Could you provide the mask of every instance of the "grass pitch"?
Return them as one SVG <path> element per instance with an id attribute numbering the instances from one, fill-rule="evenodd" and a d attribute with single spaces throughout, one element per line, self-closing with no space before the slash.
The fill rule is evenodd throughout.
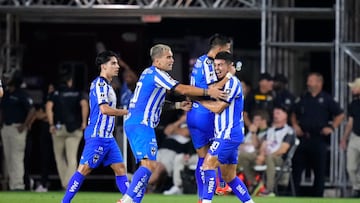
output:
<path id="1" fill-rule="evenodd" d="M 0 203 L 60 203 L 64 193 L 62 192 L 49 192 L 45 193 L 25 192 L 0 192 Z M 313 198 L 291 197 L 255 197 L 254 200 L 257 203 L 359 203 L 360 201 L 359 199 L 334 198 Z M 99 192 L 79 192 L 75 197 L 71 203 L 115 203 L 121 197 L 121 193 Z M 166 196 L 159 194 L 146 194 L 144 199 L 143 199 L 142 203 L 197 203 L 197 195 L 186 195 Z M 215 196 L 213 202 L 216 203 L 239 203 L 240 201 L 233 195 L 229 195 L 227 196 Z"/>

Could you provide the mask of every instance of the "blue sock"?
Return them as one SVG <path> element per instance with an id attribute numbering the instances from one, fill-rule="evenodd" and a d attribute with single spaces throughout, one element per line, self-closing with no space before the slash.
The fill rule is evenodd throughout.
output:
<path id="1" fill-rule="evenodd" d="M 224 188 L 226 185 L 225 181 L 222 179 L 222 176 L 220 167 L 216 168 L 218 169 L 217 172 L 218 172 L 217 175 L 219 182 L 219 186 L 222 188 Z"/>
<path id="2" fill-rule="evenodd" d="M 63 198 L 62 203 L 70 203 L 70 202 L 75 195 L 79 190 L 85 178 L 80 172 L 76 171 L 70 180 L 67 187 L 66 192 Z"/>
<path id="3" fill-rule="evenodd" d="M 139 191 L 133 199 L 133 202 L 136 203 L 140 203 L 142 200 L 146 191 L 146 187 L 145 187 L 140 191 Z"/>
<path id="4" fill-rule="evenodd" d="M 214 195 L 214 192 L 216 188 L 216 171 L 214 170 L 206 170 L 204 171 L 205 179 L 205 183 L 203 189 L 203 200 L 212 200 Z"/>
<path id="5" fill-rule="evenodd" d="M 134 200 L 135 196 L 141 191 L 143 191 L 146 187 L 148 183 L 148 181 L 152 173 L 148 168 L 141 166 L 136 170 L 136 171 L 133 176 L 132 182 L 131 183 L 126 193 L 126 194 Z"/>
<path id="6" fill-rule="evenodd" d="M 122 175 L 120 176 L 116 176 L 116 184 L 119 190 L 122 194 L 125 194 L 126 193 L 127 189 L 129 186 L 129 182 L 126 175 Z"/>
<path id="7" fill-rule="evenodd" d="M 199 156 L 197 166 L 195 172 L 196 184 L 197 182 L 198 195 L 199 199 L 202 199 L 204 183 L 204 173 L 202 169 L 201 170 L 202 166 L 203 162 L 204 162 L 204 158 L 200 158 Z"/>
<path id="8" fill-rule="evenodd" d="M 232 181 L 228 182 L 228 185 L 232 188 L 232 192 L 243 202 L 249 201 L 251 198 L 251 197 L 247 189 L 247 188 L 243 182 L 237 177 L 235 177 Z"/>

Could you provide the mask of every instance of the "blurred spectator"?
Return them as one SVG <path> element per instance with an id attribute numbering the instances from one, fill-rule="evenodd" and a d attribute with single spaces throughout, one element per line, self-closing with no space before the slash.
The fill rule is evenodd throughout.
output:
<path id="1" fill-rule="evenodd" d="M 121 106 L 128 106 L 131 98 L 135 89 L 138 78 L 134 71 L 129 68 L 125 68 L 125 70 L 123 73 L 123 82 L 121 86 L 120 93 L 120 102 Z"/>
<path id="2" fill-rule="evenodd" d="M 1 103 L 2 117 L 2 122 L 3 126 L 1 130 L 1 134 L 3 145 L 6 169 L 9 175 L 9 190 L 24 190 L 25 188 L 24 178 L 25 172 L 24 159 L 25 155 L 27 131 L 30 126 L 31 118 L 35 111 L 32 100 L 25 90 L 20 87 L 23 81 L 20 72 L 18 72 L 12 76 L 6 85 L 7 87 Z"/>
<path id="3" fill-rule="evenodd" d="M 299 193 L 302 171 L 308 166 L 313 169 L 315 177 L 311 196 L 323 197 L 325 180 L 327 149 L 327 142 L 326 140 L 342 122 L 344 118 L 344 114 L 338 103 L 334 100 L 332 96 L 322 90 L 323 86 L 323 76 L 318 73 L 310 73 L 307 78 L 307 92 L 296 100 L 293 113 L 291 118 L 291 122 L 296 134 L 300 138 L 300 143 L 295 153 L 293 160 L 293 174 L 296 192 L 297 196 Z"/>
<path id="4" fill-rule="evenodd" d="M 274 76 L 274 79 L 273 88 L 275 92 L 275 96 L 274 103 L 275 106 L 280 106 L 285 105 L 290 111 L 290 116 L 295 101 L 295 97 L 287 88 L 288 80 L 286 76 L 280 73 Z M 290 121 L 290 117 L 289 115 L 289 119 Z"/>
<path id="5" fill-rule="evenodd" d="M 261 110 L 257 110 L 253 116 L 252 123 L 249 128 L 249 132 L 246 135 L 243 143 L 239 147 L 238 163 L 237 167 L 239 170 L 242 166 L 245 177 L 248 182 L 249 186 L 249 191 L 252 193 L 258 183 L 257 184 L 256 177 L 256 172 L 252 169 L 255 165 L 255 161 L 259 151 L 259 149 L 266 133 L 268 126 L 269 115 L 268 115 L 267 111 Z"/>
<path id="6" fill-rule="evenodd" d="M 0 98 L 2 98 L 4 93 L 3 88 L 2 82 L 0 78 Z"/>
<path id="7" fill-rule="evenodd" d="M 242 90 L 243 88 L 243 94 L 245 98 L 246 98 L 246 97 L 251 91 L 252 90 L 250 82 L 246 80 L 241 80 Z"/>
<path id="8" fill-rule="evenodd" d="M 255 111 L 260 109 L 267 110 L 270 116 L 270 119 L 269 124 L 271 123 L 272 117 L 272 112 L 274 104 L 273 80 L 272 76 L 268 73 L 262 73 L 259 78 L 258 87 L 250 92 L 246 97 L 244 103 L 244 118 L 245 126 L 248 127 L 252 124 L 250 119 Z"/>
<path id="9" fill-rule="evenodd" d="M 173 171 L 171 175 L 172 177 L 173 185 L 170 189 L 163 192 L 164 195 L 168 195 L 183 194 L 183 189 L 184 189 L 181 175 L 181 171 L 183 171 L 186 165 L 188 167 L 191 165 L 196 165 L 198 160 L 198 156 L 193 148 L 188 151 L 189 152 L 177 154 L 174 159 Z"/>
<path id="10" fill-rule="evenodd" d="M 295 144 L 295 138 L 294 130 L 287 124 L 288 118 L 288 113 L 289 109 L 284 105 L 280 106 L 275 106 L 273 114 L 273 123 L 271 127 L 266 131 L 265 139 L 261 145 L 259 152 L 259 154 L 256 159 L 256 164 L 261 165 L 265 164 L 267 167 L 265 172 L 266 176 L 266 181 L 265 179 L 266 186 L 266 190 L 261 192 L 259 195 L 262 196 L 275 196 L 274 191 L 275 183 L 276 167 L 281 166 L 286 158 L 288 152 L 291 146 Z"/>
<path id="11" fill-rule="evenodd" d="M 153 186 L 153 190 L 158 190 L 162 191 L 162 187 L 165 180 L 161 180 L 172 175 L 173 173 L 175 156 L 180 153 L 188 153 L 189 149 L 193 149 L 188 129 L 186 123 L 186 113 L 184 113 L 179 119 L 174 122 L 167 125 L 164 130 L 166 137 L 161 144 L 158 151 L 157 158 L 157 166 L 151 177 L 150 176 L 149 184 Z"/>
<path id="12" fill-rule="evenodd" d="M 69 180 L 73 173 L 76 171 L 78 163 L 78 150 L 80 141 L 82 140 L 83 132 L 87 124 L 87 119 L 89 110 L 89 106 L 86 95 L 84 93 L 74 89 L 72 76 L 69 72 L 61 76 L 61 83 L 57 89 L 49 97 L 46 103 L 46 112 L 49 124 L 49 131 L 52 135 L 54 152 L 58 172 L 61 182 L 62 187 L 66 189 Z"/>
<path id="13" fill-rule="evenodd" d="M 360 196 L 360 78 L 356 78 L 354 81 L 348 84 L 351 90 L 353 96 L 353 100 L 348 106 L 348 118 L 344 133 L 341 139 L 340 144 L 341 149 L 346 150 L 347 164 L 346 166 L 350 181 L 352 185 L 352 197 L 359 198 Z"/>

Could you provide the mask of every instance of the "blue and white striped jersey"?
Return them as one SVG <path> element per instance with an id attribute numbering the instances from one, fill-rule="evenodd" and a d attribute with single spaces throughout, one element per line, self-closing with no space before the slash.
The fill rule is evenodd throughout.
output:
<path id="1" fill-rule="evenodd" d="M 214 60 L 205 54 L 199 57 L 193 67 L 190 78 L 190 84 L 193 86 L 201 88 L 205 88 L 207 89 L 209 84 L 212 84 L 218 81 L 218 79 L 216 73 L 215 74 Z M 208 112 L 209 110 L 204 107 L 199 103 L 195 101 L 194 102 L 193 107 L 195 107 L 191 110 L 198 110 Z"/>
<path id="2" fill-rule="evenodd" d="M 175 87 L 179 82 L 175 80 L 166 72 L 155 67 L 156 66 L 151 66 L 143 71 L 136 85 L 133 97 L 130 101 L 129 108 L 129 113 L 125 125 L 130 124 L 143 124 L 150 127 L 155 128 L 159 122 L 163 104 L 164 104 L 166 94 L 166 90 L 169 90 Z"/>
<path id="3" fill-rule="evenodd" d="M 88 125 L 85 130 L 85 138 L 113 138 L 113 133 L 115 122 L 115 116 L 110 116 L 102 114 L 100 110 L 100 104 L 108 104 L 111 108 L 116 108 L 116 95 L 110 83 L 103 77 L 98 77 L 92 81 L 89 94 L 89 100 L 90 112 L 88 121 Z"/>
<path id="4" fill-rule="evenodd" d="M 224 91 L 228 94 L 228 98 L 225 102 L 229 103 L 229 106 L 220 113 L 215 115 L 215 138 L 229 139 L 239 141 L 243 141 L 244 129 L 244 123 L 242 114 L 243 108 L 243 94 L 241 84 L 237 77 L 233 76 L 224 86 Z"/>

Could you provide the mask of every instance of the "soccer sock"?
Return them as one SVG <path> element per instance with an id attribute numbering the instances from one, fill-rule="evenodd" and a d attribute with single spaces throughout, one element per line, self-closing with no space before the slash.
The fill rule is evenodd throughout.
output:
<path id="1" fill-rule="evenodd" d="M 232 189 L 233 192 L 242 202 L 247 203 L 251 203 L 252 201 L 251 197 L 244 183 L 237 177 L 235 177 L 232 181 L 228 182 L 228 184 Z"/>
<path id="2" fill-rule="evenodd" d="M 204 183 L 204 173 L 202 169 L 202 165 L 204 161 L 204 158 L 200 158 L 199 156 L 197 166 L 195 172 L 196 184 L 197 182 L 198 195 L 199 199 L 202 199 Z"/>
<path id="3" fill-rule="evenodd" d="M 205 179 L 205 183 L 203 189 L 203 203 L 206 200 L 212 200 L 214 195 L 214 192 L 216 188 L 216 171 L 214 170 L 205 170 L 204 173 Z"/>
<path id="4" fill-rule="evenodd" d="M 133 202 L 136 203 L 140 203 L 142 200 L 146 191 L 146 187 L 143 188 L 143 189 L 139 191 L 133 199 Z"/>
<path id="5" fill-rule="evenodd" d="M 75 195 L 79 190 L 85 178 L 85 176 L 80 173 L 81 172 L 76 171 L 70 180 L 68 184 L 66 192 L 63 198 L 62 203 L 70 203 L 70 202 Z"/>
<path id="6" fill-rule="evenodd" d="M 219 183 L 218 183 L 221 188 L 224 188 L 226 185 L 225 181 L 222 179 L 222 176 L 220 167 L 216 168 L 218 169 L 217 172 L 218 172 L 217 175 Z"/>
<path id="7" fill-rule="evenodd" d="M 133 178 L 131 183 L 126 193 L 126 194 L 134 200 L 135 196 L 141 191 L 143 191 L 144 188 L 146 188 L 148 181 L 152 173 L 148 168 L 141 166 L 136 170 L 136 171 L 133 176 Z"/>
<path id="8" fill-rule="evenodd" d="M 128 186 L 129 188 L 129 183 L 128 179 L 126 175 L 122 175 L 120 176 L 116 176 L 116 184 L 119 190 L 122 194 L 125 194 L 127 190 Z"/>

